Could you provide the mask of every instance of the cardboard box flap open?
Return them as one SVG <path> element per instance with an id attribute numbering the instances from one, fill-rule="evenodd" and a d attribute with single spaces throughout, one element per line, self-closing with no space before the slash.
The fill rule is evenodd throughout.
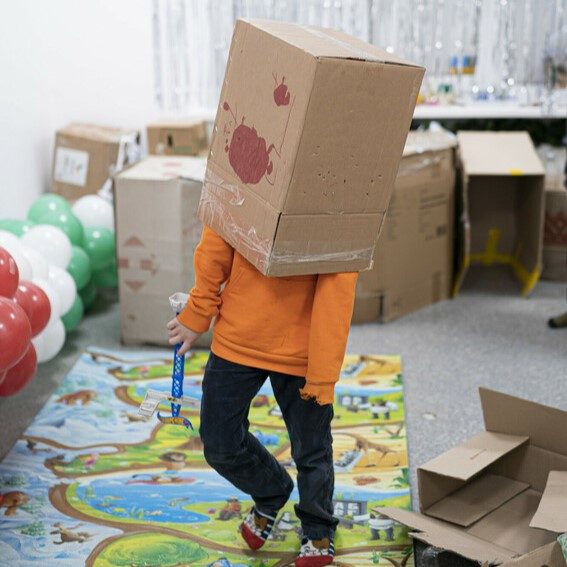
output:
<path id="1" fill-rule="evenodd" d="M 530 444 L 540 448 L 560 455 L 567 456 L 567 411 L 549 407 L 534 402 L 484 388 L 479 389 L 484 419 L 485 429 L 490 432 L 521 436 L 529 436 Z"/>
<path id="2" fill-rule="evenodd" d="M 460 526 L 467 527 L 484 517 L 530 487 L 530 484 L 487 473 L 469 482 L 459 489 L 426 509 L 425 513 L 429 516 L 437 518 Z"/>
<path id="3" fill-rule="evenodd" d="M 376 508 L 375 511 L 417 531 L 410 534 L 412 537 L 430 545 L 443 549 L 450 549 L 457 554 L 482 564 L 498 565 L 513 558 L 516 554 L 514 551 L 489 543 L 438 520 L 432 519 L 413 512 L 395 508 Z"/>
<path id="4" fill-rule="evenodd" d="M 562 551 L 560 544 L 557 542 L 553 542 L 521 557 L 512 560 L 503 564 L 502 567 L 539 567 L 543 565 L 550 567 L 565 567 L 567 563 Z"/>
<path id="5" fill-rule="evenodd" d="M 205 174 L 206 164 L 206 158 L 202 157 L 174 156 L 176 157 L 150 156 L 148 158 L 140 162 L 122 173 L 122 177 L 126 179 L 142 179 L 147 180 L 162 181 L 170 179 L 187 179 L 195 181 L 203 182 Z"/>
<path id="6" fill-rule="evenodd" d="M 544 169 L 527 132 L 493 132 L 459 131 L 457 135 L 462 166 L 466 175 L 544 175 Z"/>
<path id="7" fill-rule="evenodd" d="M 467 481 L 505 455 L 528 441 L 529 437 L 496 433 L 485 431 L 468 440 L 462 444 L 433 459 L 424 465 L 420 467 L 420 471 L 428 472 L 465 481 Z"/>
<path id="8" fill-rule="evenodd" d="M 395 56 L 375 46 L 352 37 L 340 31 L 327 28 L 310 26 L 300 26 L 286 22 L 257 19 L 245 19 L 244 21 L 257 28 L 277 37 L 317 58 L 331 57 L 369 61 L 416 67 L 420 66 Z"/>
<path id="9" fill-rule="evenodd" d="M 550 471 L 547 484 L 536 513 L 530 523 L 530 527 L 537 528 L 559 533 L 567 532 L 567 471 Z"/>

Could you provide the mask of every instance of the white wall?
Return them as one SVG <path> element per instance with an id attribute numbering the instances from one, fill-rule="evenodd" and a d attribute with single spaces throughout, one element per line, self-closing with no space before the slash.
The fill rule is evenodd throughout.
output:
<path id="1" fill-rule="evenodd" d="M 23 218 L 31 202 L 44 191 L 49 189 L 52 149 L 55 130 L 71 121 L 90 121 L 105 124 L 143 129 L 146 123 L 158 116 L 153 97 L 152 0 L 4 0 L 0 22 L 0 218 Z"/>

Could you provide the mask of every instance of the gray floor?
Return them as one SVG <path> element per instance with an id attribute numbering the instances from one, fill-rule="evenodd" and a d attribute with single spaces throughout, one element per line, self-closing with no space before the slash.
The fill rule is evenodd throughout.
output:
<path id="1" fill-rule="evenodd" d="M 387 325 L 365 325 L 352 327 L 347 351 L 354 353 L 402 354 L 403 358 L 412 477 L 416 466 L 482 429 L 482 420 L 477 390 L 481 385 L 567 409 L 567 330 L 549 330 L 546 325 L 547 318 L 567 310 L 566 285 L 541 281 L 529 300 L 520 297 L 517 284 L 505 269 L 472 270 L 459 299 L 440 303 Z M 94 313 L 85 320 L 78 331 L 71 334 L 61 354 L 54 360 L 41 366 L 33 382 L 17 396 L 0 400 L 0 459 L 4 456 L 44 404 L 86 345 L 115 348 L 119 345 L 118 313 L 115 295 L 111 294 L 104 298 L 100 298 Z"/>

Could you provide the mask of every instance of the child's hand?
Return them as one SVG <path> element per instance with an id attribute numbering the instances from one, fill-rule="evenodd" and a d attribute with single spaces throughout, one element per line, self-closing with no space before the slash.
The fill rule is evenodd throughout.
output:
<path id="1" fill-rule="evenodd" d="M 169 344 L 174 345 L 180 343 L 182 344 L 178 352 L 179 355 L 183 355 L 187 353 L 193 344 L 202 333 L 197 333 L 182 324 L 175 318 L 168 322 L 167 326 L 169 339 Z"/>

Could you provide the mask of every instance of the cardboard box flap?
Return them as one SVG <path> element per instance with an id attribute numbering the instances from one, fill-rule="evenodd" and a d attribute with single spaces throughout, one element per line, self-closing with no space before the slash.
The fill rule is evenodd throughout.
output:
<path id="1" fill-rule="evenodd" d="M 556 453 L 567 456 L 567 437 L 564 433 L 567 429 L 567 411 L 554 408 L 492 390 L 481 388 L 479 390 L 484 417 L 485 429 L 488 431 L 502 433 L 510 435 L 522 435 L 529 436 L 531 445 Z"/>
<path id="2" fill-rule="evenodd" d="M 535 515 L 530 523 L 530 527 L 537 528 L 559 533 L 567 532 L 567 471 L 550 471 L 546 487 L 542 496 L 540 504 Z"/>
<path id="3" fill-rule="evenodd" d="M 72 123 L 58 130 L 58 133 L 73 136 L 82 137 L 97 141 L 113 143 L 120 143 L 125 137 L 132 138 L 137 138 L 139 134 L 137 130 L 119 128 L 87 123 Z"/>
<path id="4" fill-rule="evenodd" d="M 395 56 L 373 45 L 339 31 L 327 28 L 301 25 L 286 22 L 257 19 L 245 19 L 244 21 L 255 27 L 264 31 L 306 52 L 315 57 L 331 57 L 372 61 L 416 67 L 420 66 Z"/>
<path id="5" fill-rule="evenodd" d="M 465 481 L 468 480 L 505 455 L 528 441 L 529 437 L 525 436 L 507 435 L 485 431 L 470 439 L 460 445 L 433 459 L 419 468 L 421 470 Z"/>
<path id="6" fill-rule="evenodd" d="M 473 480 L 425 510 L 427 515 L 465 527 L 469 526 L 528 488 L 530 484 L 487 473 Z"/>
<path id="7" fill-rule="evenodd" d="M 544 175 L 544 169 L 539 157 L 527 132 L 493 132 L 459 131 L 457 135 L 461 160 L 466 175 Z"/>
<path id="8" fill-rule="evenodd" d="M 455 527 L 450 526 L 441 521 L 432 519 L 410 511 L 386 507 L 373 510 L 388 517 L 418 532 L 411 532 L 411 536 L 430 545 L 443 549 L 448 549 L 464 557 L 481 563 L 500 564 L 511 559 L 517 554 L 513 551 L 496 545 L 466 533 Z"/>
<path id="9" fill-rule="evenodd" d="M 560 544 L 557 542 L 553 542 L 534 551 L 512 560 L 503 564 L 502 567 L 540 567 L 544 565 L 548 567 L 567 567 L 567 560 L 563 554 Z"/>
<path id="10" fill-rule="evenodd" d="M 203 182 L 205 174 L 206 164 L 206 158 L 182 156 L 150 156 L 134 166 L 124 171 L 120 174 L 122 178 L 131 179 L 142 179 L 160 181 L 180 178 Z"/>
<path id="11" fill-rule="evenodd" d="M 451 132 L 445 129 L 441 129 L 437 131 L 429 131 L 411 130 L 408 134 L 404 148 L 403 155 L 405 157 L 434 151 L 438 151 L 453 148 L 457 146 L 457 137 Z"/>

